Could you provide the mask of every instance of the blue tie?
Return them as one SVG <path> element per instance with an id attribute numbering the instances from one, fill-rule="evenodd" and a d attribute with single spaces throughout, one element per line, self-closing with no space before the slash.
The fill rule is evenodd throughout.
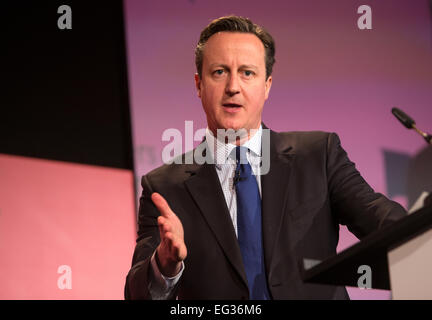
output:
<path id="1" fill-rule="evenodd" d="M 236 159 L 237 163 L 234 180 L 237 200 L 237 217 L 238 239 L 249 287 L 250 299 L 255 300 L 268 300 L 270 296 L 268 291 L 264 263 L 262 239 L 261 200 L 256 179 L 248 162 L 246 156 L 247 148 L 243 147 L 236 147 Z"/>

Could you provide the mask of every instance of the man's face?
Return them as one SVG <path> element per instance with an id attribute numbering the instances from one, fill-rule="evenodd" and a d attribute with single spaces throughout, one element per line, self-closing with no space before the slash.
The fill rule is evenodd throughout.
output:
<path id="1" fill-rule="evenodd" d="M 206 114 L 208 127 L 216 135 L 216 129 L 232 129 L 236 130 L 243 129 L 258 129 L 261 123 L 261 118 L 264 102 L 268 97 L 272 80 L 271 75 L 266 81 L 265 54 L 264 46 L 258 37 L 249 33 L 219 32 L 210 37 L 204 47 L 202 71 L 202 78 L 195 74 L 195 81 L 199 96 Z"/>

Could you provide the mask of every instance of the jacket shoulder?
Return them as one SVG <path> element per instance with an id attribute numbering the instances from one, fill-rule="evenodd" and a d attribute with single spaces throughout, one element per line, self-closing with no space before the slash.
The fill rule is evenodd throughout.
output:
<path id="1" fill-rule="evenodd" d="M 300 152 L 308 152 L 319 149 L 320 150 L 326 149 L 334 142 L 339 143 L 339 138 L 337 134 L 333 132 L 317 131 L 291 131 L 289 132 L 275 132 L 274 135 L 277 145 L 282 145 L 281 149 L 290 147 L 294 149 L 292 150 L 297 153 Z"/>
<path id="2" fill-rule="evenodd" d="M 142 176 L 141 181 L 142 186 L 147 182 L 156 187 L 159 186 L 171 186 L 176 185 L 184 181 L 184 180 L 191 175 L 187 173 L 189 169 L 190 170 L 195 166 L 192 164 L 187 164 L 185 159 L 193 150 L 179 156 L 172 160 L 172 163 L 162 165 L 150 171 L 146 174 Z"/>

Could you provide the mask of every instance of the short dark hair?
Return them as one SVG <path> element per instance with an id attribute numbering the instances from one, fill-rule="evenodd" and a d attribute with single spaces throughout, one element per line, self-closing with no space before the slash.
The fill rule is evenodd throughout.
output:
<path id="1" fill-rule="evenodd" d="M 250 19 L 238 16 L 230 15 L 232 16 L 226 16 L 213 20 L 207 27 L 202 30 L 198 43 L 195 50 L 195 61 L 198 75 L 201 79 L 202 74 L 203 54 L 204 47 L 209 38 L 216 33 L 221 32 L 237 32 L 250 33 L 255 35 L 260 39 L 264 46 L 265 50 L 266 80 L 272 73 L 272 69 L 275 62 L 275 44 L 271 35 L 262 27 L 253 23 Z"/>

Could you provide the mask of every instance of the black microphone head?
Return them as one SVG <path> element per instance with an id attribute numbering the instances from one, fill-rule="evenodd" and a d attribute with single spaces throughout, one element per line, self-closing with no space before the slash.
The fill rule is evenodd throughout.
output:
<path id="1" fill-rule="evenodd" d="M 406 128 L 411 129 L 413 128 L 413 125 L 415 125 L 415 121 L 406 114 L 401 110 L 395 107 L 391 109 L 393 114 Z"/>

